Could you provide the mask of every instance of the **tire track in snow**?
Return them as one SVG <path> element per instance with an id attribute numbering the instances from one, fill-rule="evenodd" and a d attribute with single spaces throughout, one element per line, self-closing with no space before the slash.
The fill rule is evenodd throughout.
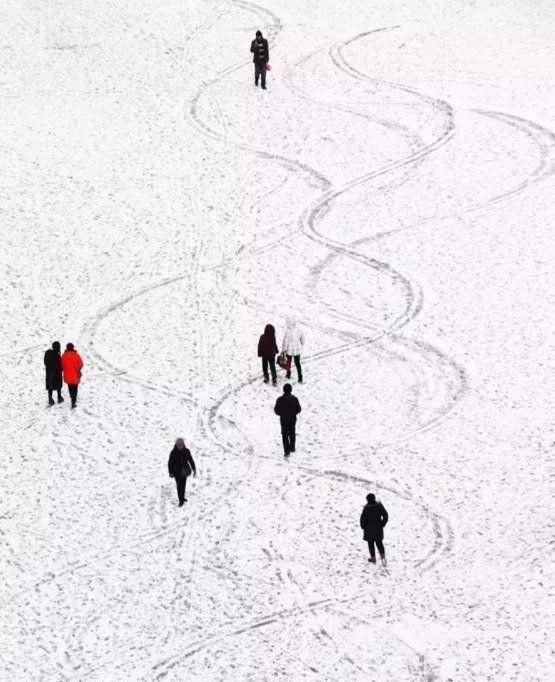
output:
<path id="1" fill-rule="evenodd" d="M 256 627 L 260 627 L 266 623 L 258 623 L 260 624 L 256 625 Z M 368 343 L 372 341 L 366 341 L 363 343 Z M 337 352 L 339 351 L 334 351 Z"/>
<path id="2" fill-rule="evenodd" d="M 391 164 L 383 171 L 376 171 L 350 183 L 337 192 L 330 191 L 327 196 L 317 201 L 311 212 L 307 221 L 309 227 L 314 229 L 315 217 L 321 217 L 322 207 L 326 207 L 339 195 L 360 184 L 386 173 L 406 166 L 417 161 L 447 142 L 453 132 L 448 127 L 443 136 L 431 145 L 412 153 L 409 161 L 399 162 Z M 366 259 L 363 255 L 362 262 L 381 271 L 393 275 L 393 279 L 401 281 L 407 291 L 406 296 L 408 304 L 404 319 L 399 320 L 396 324 L 404 325 L 420 311 L 421 303 L 414 294 L 411 283 L 396 272 L 386 264 L 380 263 L 372 259 Z M 217 413 L 223 401 L 257 379 L 253 378 L 246 382 L 240 387 L 227 392 L 212 406 L 209 413 L 208 422 L 209 429 L 215 434 L 215 424 L 217 417 Z M 432 557 L 441 549 L 443 536 L 438 518 L 432 512 L 431 517 L 435 538 L 434 545 L 428 556 Z M 361 260 L 361 254 L 352 250 L 346 252 L 345 247 L 336 243 L 330 244 L 330 240 L 322 240 L 325 246 L 336 251 L 341 251 L 342 255 L 349 255 L 357 260 Z M 462 380 L 460 390 L 455 393 L 453 404 L 457 402 L 464 389 L 464 372 L 457 367 L 457 374 Z M 427 559 L 422 559 L 418 565 L 425 569 Z M 430 422 L 421 426 L 422 429 L 433 424 Z M 435 562 L 428 561 L 429 567 L 433 566 Z M 221 443 L 216 436 L 212 440 Z M 365 345 L 370 341 L 364 340 Z M 439 350 L 436 355 L 440 355 Z M 451 409 L 451 404 L 447 410 Z M 446 547 L 450 548 L 449 543 Z M 435 421 L 440 417 L 436 417 Z"/>
<path id="3" fill-rule="evenodd" d="M 219 408 L 224 400 L 231 395 L 237 393 L 239 389 L 232 389 L 231 391 L 225 392 L 223 396 L 215 403 L 212 406 L 209 413 L 207 426 L 212 433 L 215 434 L 215 428 L 214 426 Z M 431 552 L 432 555 L 436 553 L 441 543 L 439 539 L 441 536 L 439 525 L 436 521 L 433 525 L 436 538 L 433 548 Z M 221 448 L 222 444 L 221 440 L 216 437 L 212 440 L 218 442 Z M 380 264 L 382 269 L 390 267 L 384 264 Z M 400 166 L 396 163 L 392 169 L 396 169 Z M 256 379 L 251 379 L 252 380 L 243 383 L 246 385 Z M 361 184 L 356 182 L 351 186 L 357 186 L 354 184 Z M 374 265 L 376 261 L 372 261 L 372 265 Z M 231 447 L 230 442 L 227 447 Z M 197 112 L 192 111 L 193 115 Z M 429 153 L 434 150 L 431 148 Z M 346 191 L 350 186 L 343 190 Z M 431 518 L 435 520 L 435 516 Z M 363 342 L 368 344 L 368 341 Z M 236 424 L 233 425 L 238 428 Z M 423 565 L 424 560 L 422 560 Z"/>
<path id="4" fill-rule="evenodd" d="M 101 320 L 112 312 L 126 303 L 137 295 L 133 295 L 127 297 L 122 301 L 112 305 L 100 315 L 95 319 L 95 325 L 97 328 Z M 178 278 L 174 278 L 168 279 L 140 292 L 139 291 L 139 295 L 146 293 L 156 287 L 165 286 L 171 283 L 177 279 L 183 279 L 183 277 Z M 283 158 L 276 155 L 272 155 L 272 159 L 279 162 L 283 162 Z M 161 388 L 150 385 L 148 387 L 154 390 L 159 390 Z M 212 409 L 210 412 L 210 418 L 213 419 L 214 417 L 214 412 Z M 89 338 L 94 338 L 94 326 L 91 334 Z M 194 117 L 194 102 L 192 107 L 191 112 Z M 128 380 L 135 382 L 135 379 L 132 377 L 128 377 Z M 258 150 L 247 149 L 247 151 L 253 151 L 258 154 Z M 306 167 L 304 165 L 301 170 L 306 171 Z M 264 157 L 268 158 L 265 154 Z M 224 76 L 222 75 L 220 78 Z M 221 448 L 221 442 L 220 445 Z"/>
<path id="5" fill-rule="evenodd" d="M 93 327 L 90 334 L 91 340 L 94 336 L 94 332 L 102 320 L 118 308 L 124 305 L 137 295 L 141 295 L 161 286 L 165 286 L 179 279 L 184 279 L 182 276 L 178 278 L 170 278 L 158 283 L 151 287 L 146 288 L 137 294 L 129 296 L 117 303 L 110 306 L 98 316 L 93 323 Z M 263 154 L 264 158 L 269 158 L 280 163 L 284 163 L 284 158 L 274 154 L 270 156 Z M 191 108 L 192 117 L 194 118 L 196 113 L 195 105 L 198 100 L 198 96 Z M 160 390 L 160 388 L 149 383 L 145 384 L 143 383 L 143 387 L 147 386 L 153 390 Z M 215 413 L 213 408 L 210 411 L 209 423 L 215 419 Z M 259 150 L 245 149 L 245 144 L 239 147 L 258 154 L 260 154 Z M 257 623 L 255 627 L 260 627 L 270 621 Z M 127 377 L 128 380 L 138 383 L 134 377 Z M 292 168 L 289 164 L 289 160 L 285 160 L 287 167 Z M 301 170 L 306 172 L 307 167 L 303 165 Z M 299 167 L 296 163 L 293 168 L 298 169 Z M 388 268 L 381 263 L 382 268 Z M 183 397 L 182 391 L 178 393 Z M 169 393 L 163 389 L 162 392 Z M 170 392 L 171 396 L 175 392 Z M 105 364 L 108 362 L 104 359 Z M 224 73 L 220 78 L 225 75 Z M 220 441 L 219 445 L 222 445 Z"/>
<path id="6" fill-rule="evenodd" d="M 555 134 L 550 130 L 528 119 L 503 112 L 475 108 L 470 111 L 502 122 L 513 127 L 528 136 L 539 150 L 540 159 L 537 167 L 516 185 L 487 200 L 473 204 L 466 208 L 444 214 L 434 215 L 398 229 L 380 233 L 369 238 L 364 238 L 351 243 L 355 247 L 429 222 L 441 220 L 478 210 L 503 201 L 528 188 L 533 184 L 546 178 L 555 172 Z M 343 51 L 349 44 L 375 33 L 397 29 L 399 26 L 380 28 L 364 32 L 331 48 L 329 55 L 336 67 L 357 81 L 367 82 L 377 86 L 385 86 L 394 88 L 415 96 L 439 110 L 446 117 L 443 133 L 433 144 L 433 151 L 450 140 L 455 130 L 454 117 L 454 110 L 448 102 L 424 94 L 414 89 L 400 84 L 378 79 L 355 68 L 344 58 Z"/>

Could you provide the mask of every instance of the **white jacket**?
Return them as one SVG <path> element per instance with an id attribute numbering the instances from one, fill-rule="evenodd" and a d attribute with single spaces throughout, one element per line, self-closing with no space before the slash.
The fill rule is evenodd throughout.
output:
<path id="1" fill-rule="evenodd" d="M 286 330 L 284 336 L 282 345 L 280 350 L 291 356 L 302 354 L 305 340 L 304 333 L 297 327 L 295 318 L 286 318 Z"/>

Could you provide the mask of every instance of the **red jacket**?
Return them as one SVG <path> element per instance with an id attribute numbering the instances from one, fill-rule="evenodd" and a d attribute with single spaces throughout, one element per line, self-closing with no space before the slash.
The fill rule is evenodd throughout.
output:
<path id="1" fill-rule="evenodd" d="M 80 383 L 81 374 L 81 370 L 83 366 L 83 362 L 76 350 L 68 351 L 66 350 L 61 357 L 61 361 L 64 380 L 67 384 L 71 384 L 75 385 Z"/>

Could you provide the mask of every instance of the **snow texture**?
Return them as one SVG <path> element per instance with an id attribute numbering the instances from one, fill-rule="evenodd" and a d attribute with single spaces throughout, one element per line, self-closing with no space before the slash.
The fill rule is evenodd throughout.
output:
<path id="1" fill-rule="evenodd" d="M 552 679 L 549 649 L 550 431 L 553 409 L 548 394 L 555 152 L 552 42 L 555 26 L 552 0 L 269 1 L 259 4 L 242 0 L 3 0 L 0 50 L 2 55 L 0 136 L 3 161 L 1 192 L 2 438 L 0 514 L 0 680 L 285 680 L 542 682 Z M 263 384 L 255 346 L 266 323 L 274 323 L 280 344 L 287 314 L 296 316 L 305 333 L 304 384 L 292 383 L 301 404 L 297 452 L 284 462 L 273 404 L 284 382 L 281 370 L 277 389 Z M 86 362 L 78 407 L 46 407 L 42 355 L 54 339 L 74 342 Z M 389 567 L 370 566 L 358 521 L 366 494 L 375 491 L 391 514 L 385 535 Z M 165 464 L 175 437 L 183 435 L 197 462 L 199 477 L 188 482 L 188 504 L 181 510 Z M 248 45 L 259 27 L 270 40 L 272 67 L 266 92 L 254 88 Z"/>

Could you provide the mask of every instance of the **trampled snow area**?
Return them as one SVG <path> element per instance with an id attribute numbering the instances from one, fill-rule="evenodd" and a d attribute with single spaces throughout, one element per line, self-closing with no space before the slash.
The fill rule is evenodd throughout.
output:
<path id="1" fill-rule="evenodd" d="M 549 680 L 549 458 L 550 448 L 549 354 L 555 154 L 552 44 L 555 12 L 551 0 L 270 1 L 260 4 L 239 0 L 4 0 L 1 12 L 1 313 L 2 443 L 0 463 L 0 680 L 270 680 L 543 682 Z M 283 387 L 264 386 L 255 347 L 266 322 L 275 324 L 280 344 L 286 315 L 295 315 L 305 332 L 304 383 L 292 386 L 302 405 L 297 452 L 284 462 L 273 403 Z M 74 342 L 86 362 L 78 407 L 47 406 L 42 355 L 54 339 Z M 385 535 L 388 569 L 369 565 L 358 520 L 367 493 L 374 491 L 390 512 Z M 175 437 L 184 436 L 200 472 L 188 485 L 188 502 L 181 510 L 166 467 Z M 257 28 L 270 38 L 271 71 L 266 92 L 254 88 L 249 46 Z"/>

